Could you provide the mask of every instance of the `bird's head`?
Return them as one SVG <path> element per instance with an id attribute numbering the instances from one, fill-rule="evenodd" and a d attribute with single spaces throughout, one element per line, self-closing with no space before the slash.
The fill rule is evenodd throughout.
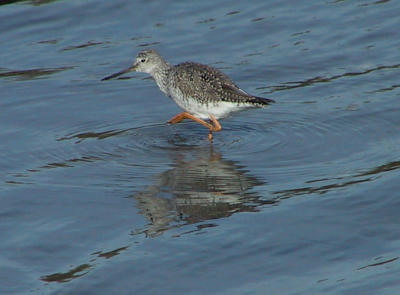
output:
<path id="1" fill-rule="evenodd" d="M 158 52 L 152 49 L 148 49 L 150 50 L 144 50 L 138 53 L 133 64 L 131 68 L 132 71 L 142 72 L 150 74 L 154 73 L 154 72 L 164 61 L 162 57 L 158 54 Z"/>
<path id="2" fill-rule="evenodd" d="M 131 67 L 129 67 L 121 71 L 106 77 L 101 80 L 108 80 L 116 77 L 128 72 L 132 72 L 132 71 L 148 73 L 151 75 L 157 70 L 157 68 L 161 67 L 165 62 L 161 56 L 160 56 L 156 50 L 152 49 L 148 49 L 142 51 L 138 53 Z"/>

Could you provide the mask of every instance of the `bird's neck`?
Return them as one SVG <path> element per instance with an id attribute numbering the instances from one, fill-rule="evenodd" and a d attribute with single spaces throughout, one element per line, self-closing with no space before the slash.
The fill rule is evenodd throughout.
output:
<path id="1" fill-rule="evenodd" d="M 171 65 L 164 61 L 163 62 L 163 63 L 156 68 L 151 74 L 151 75 L 162 92 L 169 96 L 168 89 L 168 76 L 170 71 L 172 67 Z"/>

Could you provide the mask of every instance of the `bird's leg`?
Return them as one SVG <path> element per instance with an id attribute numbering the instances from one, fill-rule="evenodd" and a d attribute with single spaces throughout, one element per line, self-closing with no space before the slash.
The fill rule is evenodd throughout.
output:
<path id="1" fill-rule="evenodd" d="M 222 128 L 219 122 L 215 117 L 216 116 L 210 115 L 210 119 L 213 123 L 214 124 L 212 130 L 213 131 L 217 132 L 221 130 L 222 130 Z"/>
<path id="2" fill-rule="evenodd" d="M 168 121 L 168 123 L 173 124 L 178 123 L 184 120 L 185 119 L 190 119 L 203 125 L 210 129 L 214 128 L 213 127 L 212 125 L 198 118 L 187 112 L 183 112 L 175 116 Z"/>
<path id="3" fill-rule="evenodd" d="M 181 112 L 183 113 L 180 113 L 171 118 L 168 122 L 168 123 L 173 124 L 179 123 L 188 117 L 186 117 L 186 112 Z"/>
<path id="4" fill-rule="evenodd" d="M 184 120 L 185 119 L 190 119 L 201 124 L 206 127 L 210 130 L 209 133 L 208 138 L 211 142 L 213 138 L 212 132 L 214 131 L 217 132 L 221 130 L 222 128 L 220 124 L 217 120 L 213 115 L 210 115 L 210 120 L 211 120 L 213 124 L 210 124 L 201 119 L 198 118 L 191 114 L 187 112 L 183 112 L 179 114 L 178 114 L 169 120 L 168 123 L 173 124 L 178 123 Z"/>
<path id="5" fill-rule="evenodd" d="M 213 140 L 213 136 L 212 132 L 214 131 L 217 132 L 221 130 L 222 128 L 220 124 L 216 118 L 212 115 L 210 115 L 210 120 L 212 121 L 213 125 L 209 128 L 210 130 L 208 136 L 209 141 L 211 141 Z"/>

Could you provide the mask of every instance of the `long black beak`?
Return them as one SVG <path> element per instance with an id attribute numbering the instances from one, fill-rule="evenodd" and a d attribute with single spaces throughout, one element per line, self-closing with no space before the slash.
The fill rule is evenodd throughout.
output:
<path id="1" fill-rule="evenodd" d="M 126 73 L 129 72 L 134 71 L 136 69 L 136 65 L 134 65 L 130 67 L 123 70 L 119 72 L 115 73 L 103 78 L 101 81 L 108 80 L 116 77 Z"/>

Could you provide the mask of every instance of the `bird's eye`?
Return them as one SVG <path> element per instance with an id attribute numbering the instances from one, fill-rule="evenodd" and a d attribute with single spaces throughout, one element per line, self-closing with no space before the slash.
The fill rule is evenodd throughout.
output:
<path id="1" fill-rule="evenodd" d="M 144 59 L 141 59 L 142 64 L 143 63 L 147 60 L 143 58 Z"/>

